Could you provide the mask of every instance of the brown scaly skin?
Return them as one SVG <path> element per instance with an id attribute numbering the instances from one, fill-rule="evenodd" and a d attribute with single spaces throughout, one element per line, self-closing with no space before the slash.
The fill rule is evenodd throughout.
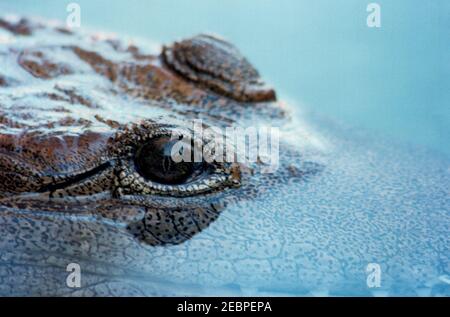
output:
<path id="1" fill-rule="evenodd" d="M 367 287 L 367 263 L 380 263 L 382 270 L 382 287 L 374 290 L 384 295 L 450 294 L 447 280 L 450 272 L 448 187 L 450 183 L 447 160 L 440 160 L 418 150 L 411 151 L 337 128 L 331 123 L 312 120 L 305 114 L 290 117 L 281 102 L 276 100 L 274 90 L 265 86 L 256 70 L 231 44 L 211 36 L 195 36 L 161 48 L 144 41 L 133 43 L 102 34 L 71 30 L 42 20 L 0 20 L 0 295 L 205 295 L 292 294 L 371 295 L 373 290 Z M 281 129 L 279 167 L 273 174 L 263 173 L 267 166 L 260 161 L 253 164 L 213 164 L 186 184 L 165 185 L 143 178 L 136 166 L 135 158 L 150 136 L 188 126 L 191 119 L 202 119 L 203 125 L 220 127 L 277 126 Z M 66 266 L 73 262 L 81 266 L 81 288 L 68 288 Z"/>
<path id="2" fill-rule="evenodd" d="M 137 245 L 144 243 L 152 246 L 182 243 L 202 230 L 219 217 L 220 211 L 235 198 L 244 197 L 248 199 L 265 191 L 256 189 L 258 183 L 250 184 L 247 179 L 259 166 L 248 166 L 241 170 L 242 166 L 226 164 L 190 184 L 160 186 L 145 179 L 135 170 L 132 161 L 138 147 L 144 143 L 149 134 L 170 130 L 188 119 L 202 119 L 205 124 L 220 126 L 245 125 L 255 120 L 285 121 L 285 111 L 275 101 L 275 92 L 263 84 L 257 72 L 231 44 L 212 36 L 200 35 L 164 48 L 161 55 L 146 54 L 133 44 L 128 46 L 116 40 L 102 39 L 95 34 L 78 35 L 59 27 L 51 27 L 39 22 L 23 20 L 17 23 L 1 20 L 0 26 L 18 37 L 18 43 L 1 51 L 17 68 L 10 74 L 0 71 L 1 86 L 11 89 L 3 95 L 0 112 L 0 176 L 3 181 L 0 185 L 1 210 L 6 215 L 15 211 L 55 213 L 78 216 L 86 215 L 119 222 L 125 229 L 111 237 L 110 228 L 101 233 L 102 238 L 117 240 L 125 239 Z M 55 250 L 82 255 L 84 251 L 70 244 L 81 240 L 76 235 L 95 234 L 87 227 L 72 232 L 62 231 L 63 237 L 47 237 L 38 243 L 50 240 L 58 246 Z M 302 170 L 293 166 L 276 176 L 261 176 L 261 182 L 276 183 L 287 175 L 301 180 L 321 169 L 314 164 Z M 53 281 L 41 289 L 27 290 L 24 294 L 58 294 L 72 291 Z M 33 218 L 32 235 L 49 231 L 50 222 Z M 39 31 L 43 35 L 56 36 L 65 44 L 53 43 L 49 45 L 33 41 Z M 1 294 L 24 293 L 15 284 L 3 283 Z M 16 230 L 13 218 L 4 217 L 2 230 Z M 41 87 L 17 97 L 16 90 L 21 87 Z M 31 247 L 23 240 L 24 256 Z M 131 101 L 135 103 L 122 112 L 120 108 Z M 184 57 L 195 64 L 184 64 Z M 133 291 L 116 291 L 124 295 Z M 3 249 L 8 249 L 8 243 L 4 242 Z M 53 274 L 50 279 L 65 273 Z M 105 52 L 110 53 L 115 59 L 110 58 Z M 75 235 L 72 242 L 68 235 Z M 102 290 L 107 294 L 113 290 Z"/>
<path id="3" fill-rule="evenodd" d="M 259 116 L 258 108 L 270 109 L 277 117 L 283 118 L 284 114 L 277 104 L 271 104 L 275 99 L 275 91 L 264 86 L 256 71 L 234 47 L 224 41 L 211 36 L 201 35 L 170 47 L 165 47 L 161 56 L 143 55 L 134 47 L 122 48 L 120 43 L 113 43 L 95 39 L 85 47 L 79 44 L 61 45 L 61 47 L 33 45 L 10 50 L 10 58 L 16 57 L 19 66 L 37 81 L 55 80 L 48 91 L 35 92 L 32 103 L 43 104 L 48 100 L 54 100 L 57 108 L 44 109 L 68 114 L 58 121 L 46 116 L 42 122 L 33 118 L 32 124 L 26 123 L 28 116 L 33 115 L 33 104 L 25 104 L 26 109 L 18 116 L 12 112 L 2 111 L 5 132 L 9 128 L 17 128 L 16 133 L 5 133 L 1 135 L 1 144 L 0 174 L 4 181 L 0 186 L 0 197 L 4 198 L 4 205 L 25 207 L 23 201 L 45 200 L 46 208 L 58 211 L 69 200 L 86 199 L 94 195 L 107 195 L 106 203 L 123 205 L 124 201 L 140 206 L 138 211 L 131 212 L 133 218 L 142 211 L 142 206 L 148 207 L 143 225 L 133 224 L 133 233 L 152 245 L 183 242 L 205 227 L 218 216 L 220 201 L 216 196 L 240 184 L 240 173 L 231 172 L 237 165 L 213 164 L 213 172 L 199 180 L 188 184 L 162 186 L 139 175 L 133 163 L 138 148 L 150 139 L 150 135 L 164 131 L 170 131 L 177 126 L 168 124 L 177 118 L 153 120 L 132 112 L 133 120 L 118 122 L 117 117 L 121 113 L 107 112 L 89 96 L 78 90 L 76 83 L 64 88 L 64 78 L 92 70 L 107 83 L 103 87 L 90 86 L 86 87 L 124 99 L 127 94 L 145 104 L 156 102 L 155 106 L 172 109 L 175 103 L 178 107 L 177 114 L 187 118 L 200 118 L 213 123 L 226 117 L 226 123 L 236 123 L 243 116 Z M 190 56 L 197 54 L 204 62 L 204 73 L 200 66 L 189 74 L 179 74 L 180 61 L 174 66 L 167 59 L 169 49 L 175 54 L 185 52 Z M 191 198 L 192 202 L 170 208 L 153 209 L 158 205 L 152 195 L 166 197 L 192 197 L 211 193 L 215 196 L 210 202 L 198 204 Z M 114 62 L 101 55 L 101 51 L 95 48 L 107 45 L 109 49 L 124 54 L 123 61 Z M 95 111 L 87 113 L 76 113 L 71 109 L 75 104 Z M 94 208 L 105 217 L 117 217 L 103 211 L 100 200 Z M 19 30 L 36 28 L 22 19 Z M 14 86 L 19 87 L 28 84 L 18 79 Z M 47 206 L 47 199 L 57 203 L 55 207 Z M 68 126 L 79 129 L 75 132 L 63 130 Z M 29 193 L 38 193 L 39 198 L 29 198 Z M 10 25 L 7 29 L 15 32 L 17 27 Z M 76 69 L 82 63 L 86 70 Z M 189 112 L 203 110 L 204 114 Z M 117 108 L 124 101 L 118 99 Z M 221 89 L 219 82 L 228 88 Z M 210 87 L 219 93 L 211 92 Z M 51 29 L 47 32 L 59 32 Z M 207 40 L 207 45 L 200 45 Z M 165 222 L 170 217 L 170 223 Z"/>

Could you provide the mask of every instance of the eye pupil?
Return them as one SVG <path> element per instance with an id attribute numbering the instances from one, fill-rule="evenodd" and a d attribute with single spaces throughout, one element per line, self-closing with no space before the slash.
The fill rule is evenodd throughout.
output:
<path id="1" fill-rule="evenodd" d="M 164 155 L 163 162 L 163 171 L 166 173 L 170 173 L 171 165 L 171 159 L 169 157 L 165 156 Z"/>
<path id="2" fill-rule="evenodd" d="M 195 171 L 199 167 L 198 163 L 188 162 L 176 162 L 171 158 L 172 147 L 179 141 L 170 138 L 169 136 L 159 136 L 153 138 L 150 140 L 138 150 L 135 161 L 138 172 L 146 178 L 150 180 L 165 184 L 180 184 L 186 181 Z"/>

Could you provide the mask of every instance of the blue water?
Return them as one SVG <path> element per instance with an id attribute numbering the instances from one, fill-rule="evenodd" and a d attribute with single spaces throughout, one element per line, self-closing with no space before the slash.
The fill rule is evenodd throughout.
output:
<path id="1" fill-rule="evenodd" d="M 417 0 L 377 1 L 381 6 L 381 29 L 368 28 L 366 24 L 366 6 L 371 1 L 359 0 L 331 1 L 327 0 L 306 1 L 302 0 L 205 0 L 183 1 L 174 0 L 148 1 L 80 1 L 82 27 L 91 27 L 148 38 L 165 43 L 201 32 L 215 32 L 234 42 L 257 67 L 266 79 L 274 85 L 280 94 L 296 100 L 302 107 L 358 128 L 362 128 L 385 137 L 425 147 L 450 156 L 450 1 L 444 0 L 423 1 Z M 1 0 L 0 12 L 33 15 L 65 20 L 67 15 L 65 6 L 70 1 L 27 1 L 21 0 L 9 1 Z"/>

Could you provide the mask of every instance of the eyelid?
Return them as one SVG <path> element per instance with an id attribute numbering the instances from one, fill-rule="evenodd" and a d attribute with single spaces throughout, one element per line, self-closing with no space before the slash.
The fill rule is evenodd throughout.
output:
<path id="1" fill-rule="evenodd" d="M 137 173 L 135 170 L 134 164 L 130 161 L 130 166 L 122 166 L 118 173 L 118 182 L 125 194 L 130 193 L 135 194 L 139 193 L 147 195 L 154 194 L 178 196 L 187 196 L 209 192 L 222 187 L 234 184 L 232 175 L 227 173 L 224 169 L 216 168 L 211 175 L 207 175 L 199 181 L 195 179 L 185 184 L 171 185 L 162 184 L 152 181 L 146 179 Z"/>
<path id="2" fill-rule="evenodd" d="M 120 149 L 116 150 L 120 157 L 116 170 L 117 179 L 116 184 L 118 190 L 117 194 L 132 195 L 140 194 L 145 195 L 164 195 L 178 197 L 193 196 L 199 194 L 212 192 L 227 187 L 234 187 L 240 185 L 240 180 L 236 179 L 236 175 L 228 164 L 215 162 L 210 163 L 204 162 L 206 169 L 184 184 L 170 185 L 166 184 L 162 184 L 146 179 L 138 173 L 134 160 L 137 151 L 144 143 L 155 137 L 164 136 L 184 135 L 176 127 L 168 126 L 157 126 L 153 125 L 151 129 L 140 126 L 134 126 L 118 135 L 116 140 L 125 145 Z M 204 143 L 204 140 L 194 139 L 194 143 L 197 142 Z"/>

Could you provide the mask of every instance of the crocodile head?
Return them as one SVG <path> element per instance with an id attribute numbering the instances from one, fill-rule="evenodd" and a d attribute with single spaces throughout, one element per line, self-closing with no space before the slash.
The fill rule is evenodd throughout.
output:
<path id="1" fill-rule="evenodd" d="M 448 163 L 418 151 L 413 159 L 407 150 L 396 148 L 304 115 L 300 118 L 264 83 L 256 70 L 233 45 L 215 36 L 199 35 L 161 48 L 145 41 L 133 42 L 100 33 L 78 32 L 40 21 L 1 19 L 0 63 L 0 228 L 1 294 L 94 295 L 208 294 L 214 291 L 224 294 L 273 292 L 296 294 L 328 292 L 335 294 L 368 294 L 365 269 L 370 262 L 379 263 L 383 271 L 383 292 L 412 293 L 419 289 L 440 294 L 448 292 L 445 280 L 449 267 Z M 200 159 L 177 162 L 172 157 L 174 147 L 182 141 L 183 149 L 203 150 L 211 139 L 226 139 L 228 129 L 245 133 L 249 127 L 258 131 L 276 130 L 276 152 L 268 158 L 256 155 L 253 160 L 239 160 L 235 147 L 223 146 L 225 161 Z M 66 268 L 75 262 L 81 269 L 81 287 L 69 287 Z M 196 125 L 203 131 L 214 131 L 214 136 L 194 133 Z M 248 150 L 252 147 L 251 138 L 243 138 Z"/>

